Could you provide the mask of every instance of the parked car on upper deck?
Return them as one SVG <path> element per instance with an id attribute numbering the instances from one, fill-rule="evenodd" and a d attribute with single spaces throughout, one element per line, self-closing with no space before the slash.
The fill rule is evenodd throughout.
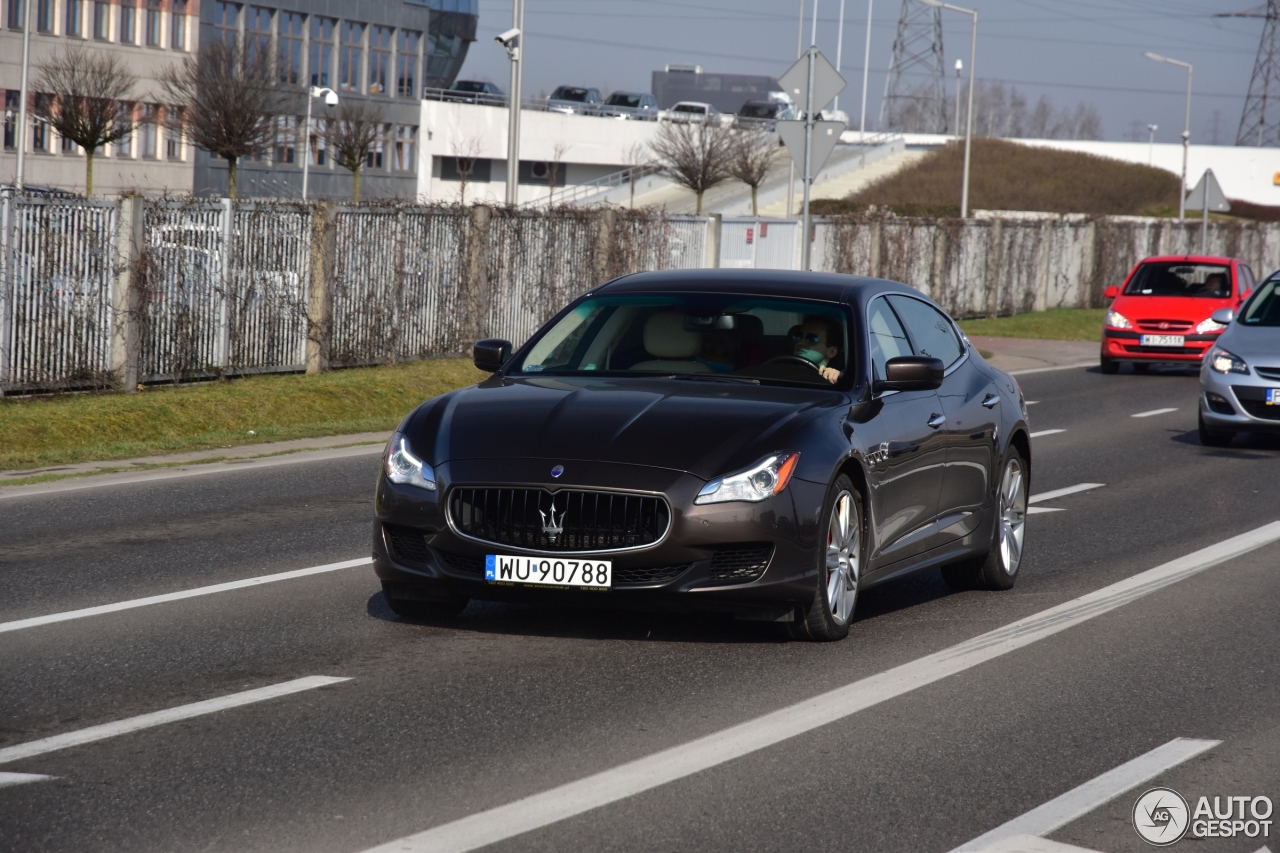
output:
<path id="1" fill-rule="evenodd" d="M 443 100 L 496 105 L 505 103 L 506 95 L 499 87 L 488 81 L 457 80 L 442 95 Z"/>
<path id="2" fill-rule="evenodd" d="M 721 121 L 722 113 L 709 103 L 686 101 L 682 101 L 674 104 L 669 110 L 665 111 L 665 117 L 672 121 L 678 122 L 699 121 Z"/>
<path id="3" fill-rule="evenodd" d="M 569 114 L 598 114 L 603 102 L 601 95 L 598 89 L 592 87 L 558 86 L 548 99 L 547 107 L 548 111 Z"/>
<path id="4" fill-rule="evenodd" d="M 735 123 L 741 126 L 763 126 L 772 127 L 777 120 L 790 120 L 795 118 L 795 111 L 791 104 L 779 101 L 747 100 L 738 111 Z"/>
<path id="5" fill-rule="evenodd" d="M 629 119 L 652 119 L 657 117 L 659 111 L 656 100 L 652 94 L 635 92 L 615 91 L 606 98 L 601 113 L 606 116 Z"/>
<path id="6" fill-rule="evenodd" d="M 1100 359 L 1101 371 L 1106 374 L 1115 374 L 1123 363 L 1131 363 L 1137 371 L 1145 371 L 1151 364 L 1168 363 L 1198 364 L 1208 349 L 1226 327 L 1211 317 L 1218 308 L 1237 308 L 1254 288 L 1254 275 L 1248 265 L 1240 259 L 1212 256 L 1186 255 L 1151 257 L 1137 263 L 1122 286 L 1110 286 L 1103 292 L 1106 298 L 1113 300 L 1104 321 Z"/>

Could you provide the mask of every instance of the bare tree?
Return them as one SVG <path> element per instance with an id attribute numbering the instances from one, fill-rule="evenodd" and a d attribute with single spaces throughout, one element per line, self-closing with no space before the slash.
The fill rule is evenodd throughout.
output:
<path id="1" fill-rule="evenodd" d="M 729 172 L 736 179 L 748 185 L 751 189 L 752 215 L 758 215 L 758 191 L 768 173 L 777 162 L 782 150 L 777 141 L 775 135 L 762 128 L 739 130 L 734 133 L 730 149 Z"/>
<path id="2" fill-rule="evenodd" d="M 553 148 L 553 159 L 548 165 L 548 180 L 549 186 L 548 207 L 552 206 L 554 199 L 554 192 L 563 177 L 564 167 L 562 160 L 570 145 L 558 141 Z"/>
<path id="3" fill-rule="evenodd" d="M 628 182 L 630 193 L 630 208 L 634 209 L 635 186 L 642 168 L 650 163 L 649 151 L 641 143 L 634 143 L 624 151 L 624 165 L 628 166 Z"/>
<path id="4" fill-rule="evenodd" d="M 39 65 L 35 81 L 36 90 L 49 93 L 49 97 L 35 99 L 34 117 L 52 126 L 61 137 L 77 144 L 84 150 L 86 158 L 86 195 L 93 195 L 93 172 L 94 156 L 99 149 L 127 137 L 133 128 L 132 116 L 125 107 L 125 101 L 138 79 L 115 54 L 89 50 L 75 43 L 66 43 L 54 57 Z"/>
<path id="5" fill-rule="evenodd" d="M 326 130 L 327 142 L 331 155 L 337 164 L 353 173 L 353 200 L 358 203 L 360 199 L 361 183 L 361 174 L 369 156 L 370 150 L 380 133 L 384 119 L 382 109 L 378 106 L 363 102 L 345 100 L 340 104 L 336 117 L 328 122 Z"/>
<path id="6" fill-rule="evenodd" d="M 197 54 L 161 72 L 159 80 L 167 101 L 182 108 L 165 121 L 171 127 L 180 129 L 195 145 L 227 160 L 229 167 L 229 196 L 236 198 L 237 165 L 240 159 L 265 154 L 273 143 L 276 133 L 276 118 L 286 107 L 289 97 L 298 93 L 299 89 L 280 84 L 273 72 L 271 58 L 266 51 L 242 52 L 218 39 L 202 44 Z"/>
<path id="7" fill-rule="evenodd" d="M 478 156 L 482 149 L 482 140 L 478 137 L 472 137 L 465 140 L 456 140 L 451 143 L 450 149 L 455 159 L 455 163 L 459 177 L 459 203 L 466 204 L 466 190 L 476 163 Z"/>
<path id="8" fill-rule="evenodd" d="M 650 146 L 668 176 L 677 183 L 693 191 L 697 199 L 696 212 L 701 215 L 704 193 L 728 179 L 731 175 L 729 168 L 731 145 L 730 131 L 717 121 L 680 123 L 663 122 Z"/>

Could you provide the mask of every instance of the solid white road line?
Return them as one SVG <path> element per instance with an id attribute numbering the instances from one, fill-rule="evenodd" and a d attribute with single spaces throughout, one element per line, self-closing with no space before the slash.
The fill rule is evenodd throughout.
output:
<path id="1" fill-rule="evenodd" d="M 1025 405 L 1029 406 L 1038 404 L 1040 401 L 1027 400 L 1026 402 L 1025 400 Z"/>
<path id="2" fill-rule="evenodd" d="M 371 564 L 373 559 L 366 557 L 356 559 L 223 583 L 98 606 L 0 623 L 0 633 L 93 616 L 244 588 Z"/>
<path id="3" fill-rule="evenodd" d="M 1092 361 L 1038 368 L 1029 368 L 1007 371 L 1009 375 L 1015 376 L 1085 368 L 1097 366 L 1098 361 Z"/>
<path id="4" fill-rule="evenodd" d="M 0 487 L 0 500 L 118 485 L 142 483 L 213 474 L 253 470 L 381 453 L 385 447 L 381 443 L 298 452 L 277 456 L 250 458 L 238 461 L 197 464 L 188 467 L 130 471 L 94 475 L 23 486 Z"/>
<path id="5" fill-rule="evenodd" d="M 343 677 L 310 676 L 278 684 L 163 710 L 0 749 L 0 765 L 67 748 L 101 740 L 169 723 L 276 698 L 349 680 Z"/>
<path id="6" fill-rule="evenodd" d="M 526 833 L 624 799 L 774 745 L 1044 639 L 1226 561 L 1280 540 L 1279 520 L 1198 551 L 936 653 L 732 727 L 522 799 L 478 813 L 370 849 L 369 853 L 462 853 Z"/>
<path id="7" fill-rule="evenodd" d="M 1082 483 L 1076 485 L 1033 495 L 1028 500 L 1029 504 L 1049 500 L 1102 487 L 1106 484 L 1094 483 Z"/>
<path id="8" fill-rule="evenodd" d="M 1115 768 L 1008 822 L 954 849 L 951 853 L 972 853 L 984 850 L 1007 837 L 1019 835 L 1044 836 L 1177 765 L 1218 745 L 1222 741 L 1178 738 Z"/>
<path id="9" fill-rule="evenodd" d="M 1030 433 L 1030 437 L 1034 438 L 1056 434 L 1065 432 L 1065 429 L 1049 429 Z"/>
<path id="10" fill-rule="evenodd" d="M 1175 406 L 1174 408 L 1162 408 L 1131 415 L 1132 418 L 1144 418 L 1174 412 L 1178 410 Z"/>
<path id="11" fill-rule="evenodd" d="M 992 846 L 985 848 L 983 853 L 1102 853 L 1097 851 L 1072 845 L 1065 844 L 1030 835 L 1017 835 L 1004 839 Z"/>
<path id="12" fill-rule="evenodd" d="M 1064 511 L 1064 508 L 1048 507 L 1029 507 L 1026 512 L 1027 515 L 1048 513 Z"/>
<path id="13" fill-rule="evenodd" d="M 0 787 L 5 787 L 18 785 L 54 779 L 55 777 L 37 774 L 4 772 L 0 772 Z"/>

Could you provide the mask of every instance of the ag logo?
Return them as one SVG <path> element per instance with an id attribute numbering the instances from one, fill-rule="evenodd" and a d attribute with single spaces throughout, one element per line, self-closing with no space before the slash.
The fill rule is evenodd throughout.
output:
<path id="1" fill-rule="evenodd" d="M 1144 840 L 1155 846 L 1170 846 L 1183 838 L 1187 831 L 1190 817 L 1187 803 L 1181 795 L 1169 788 L 1157 787 L 1147 791 L 1135 803 L 1132 818 L 1135 829 Z"/>

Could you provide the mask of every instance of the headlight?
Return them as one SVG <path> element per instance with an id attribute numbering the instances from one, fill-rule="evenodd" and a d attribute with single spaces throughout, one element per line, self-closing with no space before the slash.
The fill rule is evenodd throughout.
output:
<path id="1" fill-rule="evenodd" d="M 796 452 L 781 452 L 769 456 L 750 468 L 711 480 L 700 491 L 694 502 L 699 505 L 731 501 L 759 502 L 779 493 L 785 489 L 794 470 L 800 454 Z"/>
<path id="2" fill-rule="evenodd" d="M 1197 325 L 1195 331 L 1198 333 L 1203 333 L 1218 332 L 1226 328 L 1226 325 L 1217 322 L 1210 317 Z"/>
<path id="3" fill-rule="evenodd" d="M 1125 316 L 1113 310 L 1108 309 L 1105 319 L 1105 325 L 1116 328 L 1125 329 L 1132 329 L 1132 324 Z"/>
<path id="4" fill-rule="evenodd" d="M 435 474 L 431 466 L 413 455 L 404 436 L 397 432 L 392 437 L 384 457 L 384 470 L 389 480 L 394 483 L 411 485 L 428 490 L 435 491 L 437 487 Z"/>
<path id="5" fill-rule="evenodd" d="M 1248 375 L 1250 371 L 1246 362 L 1225 349 L 1214 346 L 1208 356 L 1208 363 L 1211 369 L 1222 374 L 1237 373 Z"/>

